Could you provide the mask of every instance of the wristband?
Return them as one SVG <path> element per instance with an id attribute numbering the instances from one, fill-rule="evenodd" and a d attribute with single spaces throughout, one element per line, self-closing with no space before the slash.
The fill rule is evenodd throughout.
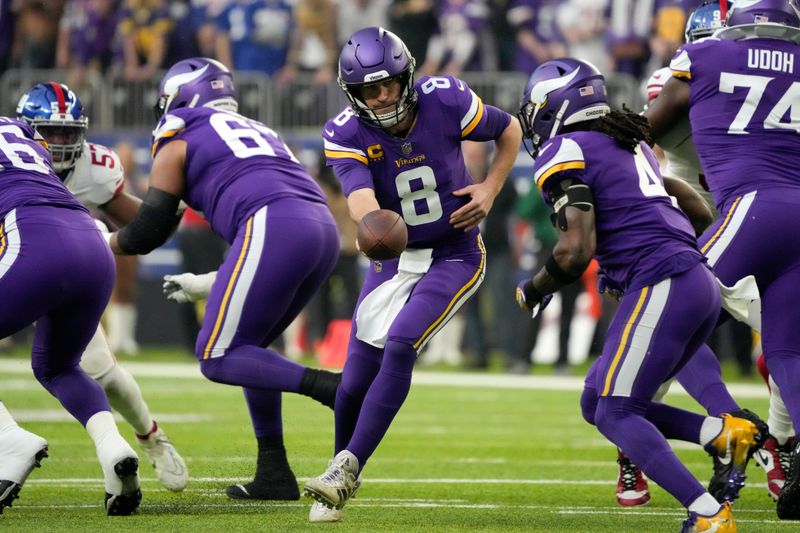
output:
<path id="1" fill-rule="evenodd" d="M 579 279 L 582 275 L 582 273 L 575 275 L 568 272 L 562 269 L 556 260 L 554 256 L 551 255 L 545 265 L 545 270 L 556 280 L 564 284 L 570 284 Z"/>

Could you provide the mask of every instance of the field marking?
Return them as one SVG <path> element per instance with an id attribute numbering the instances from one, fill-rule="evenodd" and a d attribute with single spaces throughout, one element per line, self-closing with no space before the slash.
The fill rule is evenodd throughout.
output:
<path id="1" fill-rule="evenodd" d="M 566 376 L 542 376 L 530 375 L 526 376 L 499 374 L 455 372 L 436 372 L 416 369 L 412 377 L 412 384 L 418 386 L 440 386 L 488 389 L 545 390 L 556 391 L 583 391 L 583 378 Z M 135 377 L 162 378 L 183 378 L 205 380 L 196 362 L 178 363 L 136 362 L 127 361 L 123 364 Z M 768 399 L 768 392 L 765 386 L 758 384 L 748 384 L 737 383 L 728 385 L 728 389 L 734 397 Z M 31 375 L 30 362 L 26 359 L 0 359 L 0 375 L 15 374 L 24 374 Z M 688 395 L 685 391 L 675 382 L 670 390 L 670 394 Z"/>
<path id="2" fill-rule="evenodd" d="M 501 510 L 515 510 L 548 511 L 553 514 L 566 515 L 582 515 L 597 514 L 627 516 L 657 516 L 681 518 L 686 516 L 686 510 L 679 508 L 651 509 L 626 509 L 615 507 L 598 507 L 584 506 L 572 507 L 525 504 L 462 503 L 458 500 L 424 499 L 366 499 L 358 498 L 349 503 L 348 508 L 392 509 L 403 508 L 430 509 Z M 229 502 L 217 504 L 201 503 L 186 503 L 194 508 L 209 509 L 226 509 L 237 508 L 242 509 L 265 508 L 309 508 L 310 502 L 259 502 L 250 503 L 238 502 Z M 17 503 L 13 509 L 101 509 L 101 504 L 68 504 L 44 505 Z M 764 519 L 742 518 L 736 517 L 737 523 L 781 525 L 796 528 L 797 522 Z M 165 504 L 154 503 L 145 505 L 149 509 L 174 510 L 177 504 L 173 503 Z M 771 510 L 739 510 L 741 514 L 756 512 L 775 512 Z"/>

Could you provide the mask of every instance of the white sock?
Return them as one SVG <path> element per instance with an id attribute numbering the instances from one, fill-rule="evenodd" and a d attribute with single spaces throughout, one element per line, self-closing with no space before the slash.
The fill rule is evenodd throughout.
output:
<path id="1" fill-rule="evenodd" d="M 779 444 L 784 445 L 790 437 L 794 436 L 795 433 L 792 422 L 781 396 L 779 387 L 770 375 L 769 379 L 770 391 L 770 401 L 769 414 L 767 423 L 771 434 L 775 437 Z"/>
<path id="2" fill-rule="evenodd" d="M 696 499 L 689 505 L 688 510 L 703 516 L 712 516 L 719 512 L 721 505 L 716 499 L 707 492 L 706 492 Z"/>
<path id="3" fill-rule="evenodd" d="M 133 428 L 138 435 L 147 435 L 153 428 L 153 419 L 143 398 L 139 387 L 133 376 L 121 365 L 115 364 L 107 373 L 96 379 L 104 389 L 111 405 Z"/>
<path id="4" fill-rule="evenodd" d="M 704 421 L 701 427 L 700 434 L 700 445 L 705 446 L 715 439 L 722 431 L 724 424 L 722 418 L 712 417 L 705 417 Z"/>
<path id="5" fill-rule="evenodd" d="M 17 426 L 16 422 L 6 408 L 2 401 L 0 401 L 0 430 L 6 427 L 11 426 Z"/>
<path id="6" fill-rule="evenodd" d="M 136 346 L 135 333 L 137 313 L 135 305 L 128 303 L 109 303 L 107 310 L 107 335 L 113 351 L 128 351 L 133 350 Z"/>
<path id="7" fill-rule="evenodd" d="M 111 437 L 117 437 L 121 438 L 112 414 L 110 411 L 100 411 L 91 416 L 86 425 L 86 430 L 93 441 L 97 449 L 105 439 Z"/>

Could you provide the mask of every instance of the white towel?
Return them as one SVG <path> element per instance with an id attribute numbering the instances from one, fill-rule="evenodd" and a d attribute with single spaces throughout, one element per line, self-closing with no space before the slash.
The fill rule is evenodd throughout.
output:
<path id="1" fill-rule="evenodd" d="M 731 287 L 726 287 L 718 278 L 717 281 L 721 291 L 722 303 L 722 307 L 730 313 L 735 319 L 744 323 L 759 332 L 761 331 L 761 307 L 760 294 L 754 276 L 750 275 L 739 280 Z"/>
<path id="2" fill-rule="evenodd" d="M 405 304 L 416 284 L 429 269 L 432 262 L 432 249 L 414 249 L 404 251 L 399 258 L 398 270 L 397 274 L 387 281 L 377 287 L 363 299 L 356 312 L 357 339 L 378 348 L 384 348 L 387 340 L 389 328 Z"/>

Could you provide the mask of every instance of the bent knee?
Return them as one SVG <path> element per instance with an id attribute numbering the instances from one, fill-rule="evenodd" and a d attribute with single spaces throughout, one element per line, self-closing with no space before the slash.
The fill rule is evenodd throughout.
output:
<path id="1" fill-rule="evenodd" d="M 585 387 L 580 399 L 581 413 L 585 421 L 592 425 L 595 425 L 596 412 L 598 403 L 597 390 L 592 387 Z"/>

